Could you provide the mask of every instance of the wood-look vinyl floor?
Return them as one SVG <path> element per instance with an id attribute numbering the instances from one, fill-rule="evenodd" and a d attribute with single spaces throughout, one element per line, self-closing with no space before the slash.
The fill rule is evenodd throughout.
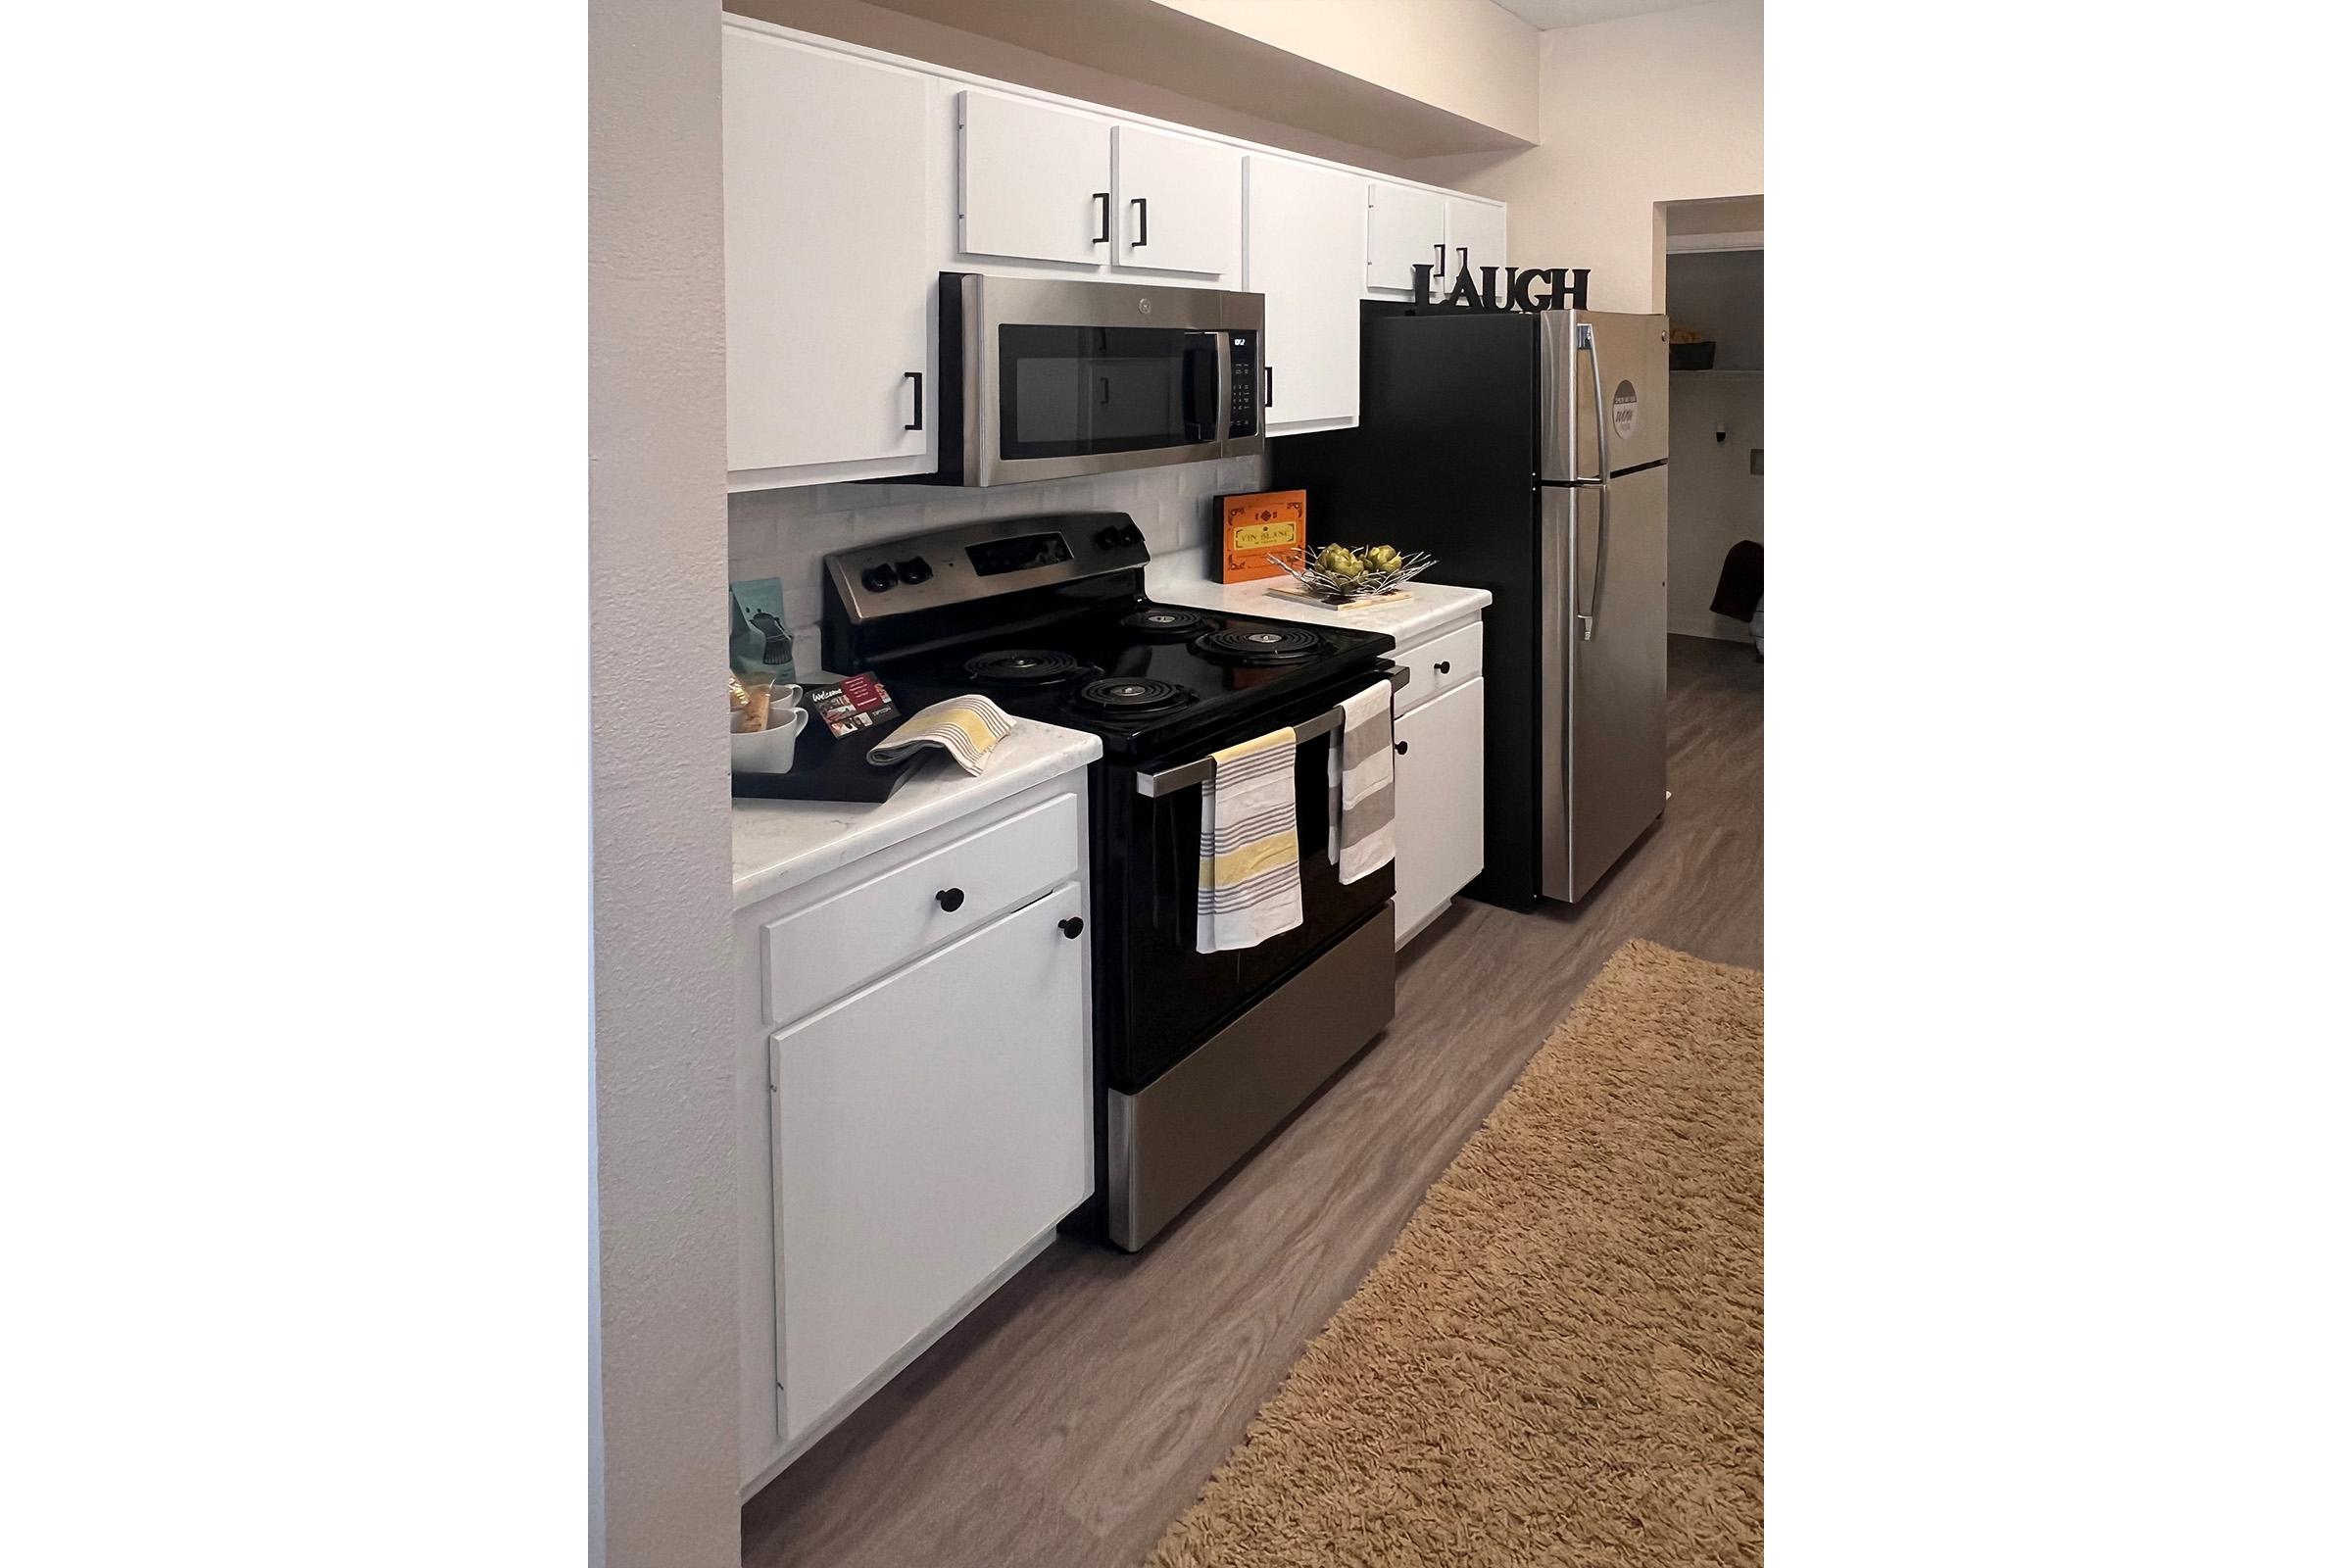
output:
<path id="1" fill-rule="evenodd" d="M 1201 1486 L 1302 1348 L 1383 1253 L 1422 1197 L 1598 968 L 1623 941 L 1640 936 L 1718 961 L 1762 967 L 1763 670 L 1745 645 L 1670 638 L 1669 811 L 1582 906 L 1521 913 L 1461 902 L 1400 956 L 1397 1015 L 1388 1032 L 1238 1171 L 1138 1256 L 1062 1239 L 748 1504 L 743 1517 L 746 1568 L 1123 1568 L 1140 1560 Z"/>

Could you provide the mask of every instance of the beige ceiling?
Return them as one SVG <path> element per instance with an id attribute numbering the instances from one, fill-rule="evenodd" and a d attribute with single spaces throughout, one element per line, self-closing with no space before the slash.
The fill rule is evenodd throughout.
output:
<path id="1" fill-rule="evenodd" d="M 992 40 L 1328 138 L 1405 159 L 1525 147 L 1531 139 L 1451 112 L 1152 0 L 723 0 L 727 10 L 967 69 L 980 69 L 955 36 Z M 926 48 L 927 39 L 898 35 L 879 20 L 895 14 L 956 31 L 934 35 L 944 48 Z"/>
<path id="2" fill-rule="evenodd" d="M 1701 2 L 1697 0 L 1493 0 L 1498 5 L 1544 30 L 1579 25 L 1636 15 L 1667 11 Z"/>

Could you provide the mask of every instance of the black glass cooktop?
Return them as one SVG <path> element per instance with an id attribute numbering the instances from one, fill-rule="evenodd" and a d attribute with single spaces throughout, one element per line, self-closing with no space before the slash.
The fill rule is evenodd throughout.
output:
<path id="1" fill-rule="evenodd" d="M 1396 643 L 1383 634 L 1182 609 L 1134 599 L 1098 605 L 1054 620 L 1026 623 L 998 642 L 984 637 L 879 662 L 875 671 L 905 702 L 966 691 L 984 692 L 1014 714 L 1098 733 L 1114 756 L 1141 756 L 1192 741 L 1230 744 L 1217 732 L 1232 728 L 1240 739 L 1254 716 L 1360 670 L 1365 678 Z"/>

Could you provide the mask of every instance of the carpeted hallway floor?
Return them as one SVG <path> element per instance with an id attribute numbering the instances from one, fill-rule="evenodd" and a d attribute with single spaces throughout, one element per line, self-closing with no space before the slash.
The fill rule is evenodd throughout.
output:
<path id="1" fill-rule="evenodd" d="M 1390 1252 L 1312 1343 L 1204 1492 L 1150 1557 L 1150 1568 L 1517 1568 L 1546 1562 L 1592 1568 L 1678 1568 L 1762 1562 L 1763 1183 L 1762 1147 L 1763 977 L 1637 941 L 1620 950 L 1430 1193 Z"/>

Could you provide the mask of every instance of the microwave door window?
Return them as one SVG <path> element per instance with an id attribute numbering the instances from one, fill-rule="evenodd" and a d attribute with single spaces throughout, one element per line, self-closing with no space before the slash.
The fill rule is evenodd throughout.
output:
<path id="1" fill-rule="evenodd" d="M 1205 439 L 1205 404 L 1213 401 L 1213 339 L 1204 334 L 1165 329 L 1005 325 L 1001 330 L 1002 456 L 1008 459 L 1085 456 L 1192 445 Z M 1210 393 L 1204 398 L 1199 389 L 1204 359 Z"/>

